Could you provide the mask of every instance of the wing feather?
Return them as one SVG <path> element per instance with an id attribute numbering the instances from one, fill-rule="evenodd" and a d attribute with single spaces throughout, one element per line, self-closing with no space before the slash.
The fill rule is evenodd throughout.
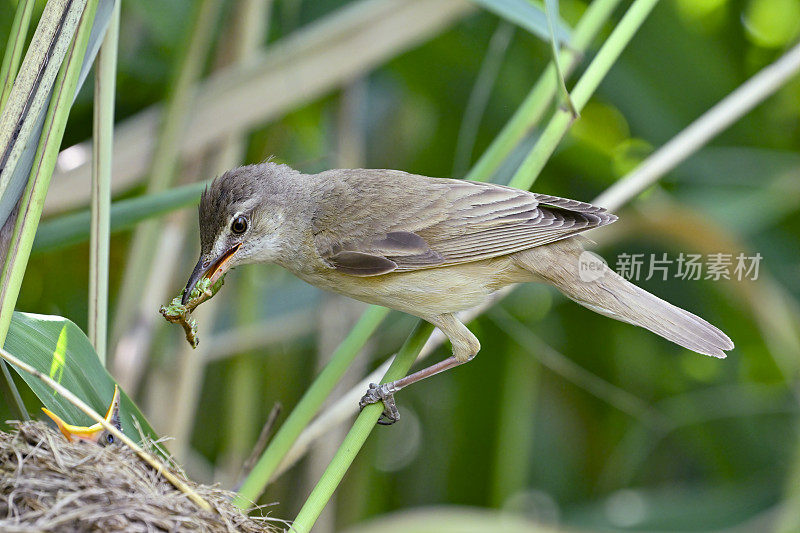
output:
<path id="1" fill-rule="evenodd" d="M 329 261 L 336 269 L 348 274 L 359 276 L 371 276 L 385 274 L 391 272 L 396 269 L 397 265 L 392 261 L 382 256 L 360 252 L 348 251 L 342 251 L 330 257 Z"/>
<path id="2" fill-rule="evenodd" d="M 476 261 L 509 254 L 550 243 L 615 221 L 617 217 L 602 208 L 579 201 L 524 191 L 505 186 L 467 181 L 424 177 L 396 171 L 359 169 L 331 171 L 317 175 L 328 180 L 332 187 L 329 193 L 337 201 L 325 202 L 327 209 L 314 214 L 315 242 L 322 258 L 335 268 L 356 275 L 378 275 L 392 271 L 401 272 Z M 342 252 L 353 252 L 360 255 L 349 255 Z"/>

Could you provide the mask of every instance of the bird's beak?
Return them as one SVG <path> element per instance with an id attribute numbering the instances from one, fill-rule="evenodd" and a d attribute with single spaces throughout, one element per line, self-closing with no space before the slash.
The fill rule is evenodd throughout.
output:
<path id="1" fill-rule="evenodd" d="M 46 415 L 52 419 L 69 442 L 85 441 L 102 445 L 106 443 L 99 440 L 106 429 L 98 423 L 88 427 L 71 425 L 44 407 L 42 409 Z M 121 431 L 121 424 L 119 412 L 120 403 L 119 388 L 115 385 L 114 395 L 111 403 L 105 416 L 105 420 Z"/>
<path id="2" fill-rule="evenodd" d="M 209 278 L 212 286 L 229 269 L 231 265 L 230 261 L 240 247 L 241 243 L 238 243 L 214 260 L 202 254 L 191 275 L 183 293 L 181 302 L 183 306 L 189 301 L 191 292 L 199 281 L 204 278 Z"/>

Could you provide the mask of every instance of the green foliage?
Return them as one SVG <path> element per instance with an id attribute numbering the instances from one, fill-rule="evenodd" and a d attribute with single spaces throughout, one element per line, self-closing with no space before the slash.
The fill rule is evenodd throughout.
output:
<path id="1" fill-rule="evenodd" d="M 73 3 L 55 2 L 47 4 L 0 117 L 0 135 L 4 161 L 0 176 L 0 215 L 4 228 L 2 267 L 0 278 L 0 342 L 5 339 L 27 264 L 74 95 L 77 89 L 99 0 Z M 11 392 L 18 416 L 28 418 L 3 362 L 3 375 Z M 23 33 L 28 29 L 20 25 L 11 30 Z M 19 216 L 10 217 L 16 203 Z"/>
<path id="2" fill-rule="evenodd" d="M 795 510 L 798 436 L 785 428 L 797 425 L 797 263 L 800 235 L 797 77 L 620 212 L 620 222 L 592 236 L 612 267 L 621 254 L 743 252 L 763 255 L 758 282 L 640 278 L 643 287 L 706 318 L 730 334 L 738 346 L 725 361 L 703 359 L 633 327 L 593 314 L 536 285 L 520 287 L 491 314 L 469 324 L 483 343 L 481 354 L 467 365 L 398 393 L 402 419 L 394 427 L 377 429 L 354 460 L 330 503 L 337 531 L 379 515 L 396 525 L 405 523 L 394 512 L 437 504 L 458 505 L 457 516 L 470 524 L 484 524 L 466 506 L 502 512 L 503 516 L 595 530 L 704 530 L 734 527 L 784 508 Z M 213 299 L 219 310 L 191 363 L 195 374 L 196 407 L 181 421 L 162 405 L 173 405 L 172 381 L 180 372 L 182 334 L 157 316 L 157 302 L 126 324 L 151 337 L 135 398 L 159 427 L 191 426 L 189 474 L 200 480 L 211 468 L 232 487 L 243 478 L 239 469 L 274 403 L 286 406 L 259 476 L 269 482 L 263 501 L 278 502 L 272 515 L 289 518 L 306 502 L 308 486 L 321 476 L 320 456 L 284 473 L 280 459 L 304 431 L 341 375 L 354 382 L 401 346 L 414 321 L 398 313 L 358 337 L 372 337 L 365 355 L 329 371 L 323 387 L 314 378 L 332 349 L 316 342 L 338 326 L 341 340 L 350 328 L 315 319 L 325 296 L 278 270 L 249 265 L 230 273 L 228 287 Z M 540 159 L 536 191 L 588 201 L 599 194 L 758 70 L 780 57 L 797 37 L 794 1 L 675 0 L 660 3 L 609 71 L 553 154 Z M 362 166 L 449 176 L 463 114 L 498 20 L 498 5 L 538 6 L 485 1 L 471 15 L 455 20 L 358 74 L 363 94 L 350 112 Z M 507 47 L 482 114 L 476 120 L 474 157 L 487 152 L 501 156 L 479 161 L 473 177 L 508 182 L 543 131 L 530 117 L 550 118 L 556 86 L 550 43 L 518 29 Z M 194 1 L 167 2 L 123 3 L 117 102 L 118 124 L 167 98 Z M 85 326 L 89 210 L 46 217 L 39 230 L 16 309 L 63 315 Z M 341 128 L 344 91 L 331 90 L 233 133 L 247 145 L 242 163 L 255 163 L 273 155 L 303 171 L 337 167 L 341 140 L 353 134 Z M 193 205 L 205 183 L 198 182 L 150 195 L 139 184 L 119 193 L 111 212 L 110 300 L 116 304 L 131 229 L 144 219 Z M 616 2 L 561 0 L 558 9 L 574 40 L 560 49 L 564 75 L 577 79 L 619 23 L 619 18 L 581 30 L 584 14 Z M 327 16 L 366 9 L 355 1 L 274 2 L 266 46 L 273 52 Z M 140 301 L 162 302 L 182 287 L 197 258 L 194 209 L 185 209 L 187 245 L 171 240 L 174 259 L 137 290 Z M 88 139 L 91 128 L 90 96 L 84 92 L 72 114 L 64 146 Z M 181 178 L 207 180 L 218 172 L 202 165 L 215 147 L 202 146 L 181 162 Z M 344 434 L 329 429 L 310 446 L 323 455 L 338 447 Z M 251 96 L 279 100 L 284 92 L 301 93 L 305 87 L 289 83 Z M 220 53 L 234 32 L 224 18 L 215 30 Z M 0 32 L 7 32 L 14 13 L 0 3 Z M 780 526 L 791 532 L 798 519 L 787 512 Z M 173 218 L 157 227 L 162 237 L 171 236 Z M 109 381 L 91 405 L 101 410 Z M 48 340 L 47 372 L 58 341 Z M 205 78 L 216 68 L 216 59 L 205 58 Z M 461 522 L 444 513 L 437 516 L 460 530 Z M 422 527 L 437 524 L 435 515 L 424 515 Z M 533 82 L 544 72 L 542 90 L 532 91 Z M 396 35 L 371 36 L 371 43 L 388 41 Z M 430 356 L 433 361 L 449 354 L 446 346 Z M 286 66 L 277 61 L 270 67 L 280 73 Z M 29 406 L 37 400 L 22 390 Z"/>
<path id="3" fill-rule="evenodd" d="M 115 381 L 102 365 L 86 334 L 72 322 L 62 317 L 15 312 L 4 348 L 11 353 L 61 384 L 102 414 L 106 412 L 113 396 Z M 20 371 L 20 375 L 43 405 L 71 424 L 89 426 L 95 423 L 88 416 L 58 395 L 49 387 L 33 375 Z M 144 434 L 156 440 L 156 435 L 144 416 L 126 393 L 121 390 L 120 409 L 123 432 L 135 441 L 139 440 L 138 424 Z"/>

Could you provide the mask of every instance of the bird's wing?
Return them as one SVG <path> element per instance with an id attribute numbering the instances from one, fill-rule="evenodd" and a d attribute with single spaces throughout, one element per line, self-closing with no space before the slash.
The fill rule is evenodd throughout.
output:
<path id="1" fill-rule="evenodd" d="M 475 261 L 504 255 L 553 242 L 586 230 L 613 222 L 617 218 L 602 208 L 585 203 L 492 184 L 418 176 L 396 171 L 372 170 L 353 170 L 330 175 L 332 184 L 329 201 L 320 203 L 321 207 L 313 216 L 315 243 L 318 253 L 331 266 L 345 273 L 363 276 L 415 270 Z"/>

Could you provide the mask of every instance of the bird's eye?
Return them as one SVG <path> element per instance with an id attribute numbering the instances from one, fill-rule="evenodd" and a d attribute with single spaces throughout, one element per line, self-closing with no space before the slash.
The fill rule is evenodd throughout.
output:
<path id="1" fill-rule="evenodd" d="M 111 434 L 107 434 L 106 439 L 107 443 L 109 444 L 113 444 L 115 440 L 114 436 Z"/>
<path id="2" fill-rule="evenodd" d="M 247 219 L 241 215 L 236 217 L 233 221 L 231 225 L 231 231 L 236 234 L 241 234 L 245 232 L 247 228 Z"/>

